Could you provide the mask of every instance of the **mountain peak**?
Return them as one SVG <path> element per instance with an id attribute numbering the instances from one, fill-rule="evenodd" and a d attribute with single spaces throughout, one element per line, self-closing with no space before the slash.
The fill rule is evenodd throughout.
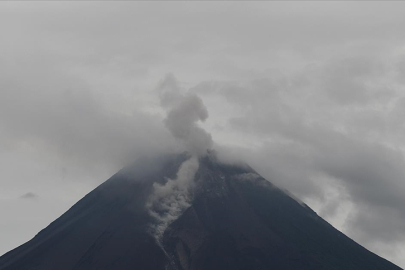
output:
<path id="1" fill-rule="evenodd" d="M 248 270 L 274 269 L 283 270 L 319 270 L 324 269 L 347 270 L 398 270 L 401 269 L 365 249 L 334 228 L 309 208 L 269 182 L 245 164 L 229 164 L 219 161 L 215 152 L 209 151 L 206 155 L 198 157 L 187 154 L 161 156 L 141 159 L 120 171 L 85 197 L 31 240 L 0 258 L 0 270 L 26 270 L 30 269 L 45 270 L 133 269 L 158 270 Z"/>

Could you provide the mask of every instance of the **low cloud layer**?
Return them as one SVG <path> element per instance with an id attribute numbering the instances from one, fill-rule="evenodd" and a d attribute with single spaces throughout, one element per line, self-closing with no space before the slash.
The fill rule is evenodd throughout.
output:
<path id="1" fill-rule="evenodd" d="M 193 90 L 208 100 L 212 100 L 216 97 L 231 105 L 224 128 L 232 130 L 238 134 L 243 133 L 248 140 L 245 145 L 233 150 L 234 154 L 244 158 L 266 178 L 279 186 L 286 188 L 318 210 L 321 215 L 337 224 L 354 239 L 371 248 L 380 251 L 381 244 L 399 245 L 405 241 L 405 217 L 404 198 L 405 160 L 404 155 L 403 124 L 398 118 L 403 112 L 403 83 L 397 79 L 397 59 L 385 57 L 387 52 L 383 50 L 369 55 L 365 52 L 360 58 L 357 52 L 349 52 L 345 59 L 331 59 L 292 74 L 251 80 L 217 81 L 209 81 L 198 84 Z M 393 249 L 385 249 L 385 254 L 394 254 Z"/>
<path id="2" fill-rule="evenodd" d="M 118 108 L 114 106 L 114 102 L 125 104 L 123 97 L 119 95 L 105 98 L 100 94 L 99 89 L 95 89 L 78 77 L 71 77 L 67 72 L 62 74 L 46 66 L 38 70 L 33 67 L 11 69 L 3 62 L 0 66 L 0 70 L 8 72 L 1 72 L 0 79 L 1 94 L 0 103 L 1 138 L 0 148 L 8 149 L 17 148 L 27 145 L 44 153 L 52 154 L 55 159 L 61 157 L 63 161 L 69 161 L 66 165 L 83 163 L 83 167 L 108 166 L 116 170 L 131 159 L 153 152 L 168 151 L 174 147 L 174 140 L 161 123 L 162 119 L 159 115 L 141 111 L 135 106 L 131 108 Z"/>

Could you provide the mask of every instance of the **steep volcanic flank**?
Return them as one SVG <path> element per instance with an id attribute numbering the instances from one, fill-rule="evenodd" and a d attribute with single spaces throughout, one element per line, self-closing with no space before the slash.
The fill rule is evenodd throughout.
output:
<path id="1" fill-rule="evenodd" d="M 122 170 L 91 192 L 27 243 L 0 257 L 0 270 L 19 270 L 32 269 L 43 270 L 126 269 L 219 270 L 253 270 L 257 269 L 314 270 L 320 269 L 337 270 L 396 270 L 400 268 L 368 251 L 335 229 L 305 205 L 295 200 L 260 176 L 247 166 L 226 165 L 219 162 L 213 156 L 201 158 L 188 195 L 189 205 L 180 216 L 165 227 L 164 233 L 159 238 L 152 232 L 159 219 L 151 215 L 150 200 L 157 185 L 164 185 L 170 179 L 176 179 L 180 165 L 188 158 L 186 154 L 152 159 L 144 159 Z"/>

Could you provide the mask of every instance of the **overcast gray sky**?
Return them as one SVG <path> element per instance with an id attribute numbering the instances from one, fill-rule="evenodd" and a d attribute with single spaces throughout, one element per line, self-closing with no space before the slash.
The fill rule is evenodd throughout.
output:
<path id="1" fill-rule="evenodd" d="M 83 196 L 116 171 L 129 159 L 151 152 L 156 153 L 178 149 L 179 144 L 164 126 L 165 110 L 161 105 L 158 90 L 170 77 L 180 90 L 202 100 L 208 112 L 200 126 L 210 133 L 217 149 L 224 149 L 224 155 L 240 156 L 266 178 L 300 198 L 336 227 L 371 250 L 405 268 L 405 63 L 404 2 L 177 2 L 1 2 L 0 8 L 0 254 L 28 240 Z"/>

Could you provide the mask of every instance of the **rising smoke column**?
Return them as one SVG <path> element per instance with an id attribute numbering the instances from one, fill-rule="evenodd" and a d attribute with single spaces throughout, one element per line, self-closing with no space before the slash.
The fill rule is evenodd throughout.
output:
<path id="1" fill-rule="evenodd" d="M 201 98 L 194 93 L 182 93 L 176 78 L 170 74 L 161 82 L 159 88 L 158 88 L 161 106 L 166 110 L 167 116 L 164 121 L 165 125 L 174 137 L 183 143 L 189 153 L 198 156 L 206 154 L 206 150 L 212 148 L 213 142 L 211 135 L 203 129 L 197 125 L 198 121 L 204 122 L 208 117 L 208 111 Z"/>
<path id="2" fill-rule="evenodd" d="M 191 156 L 188 160 L 184 161 L 179 168 L 175 179 L 168 179 L 164 186 L 154 182 L 153 188 L 153 192 L 148 199 L 146 206 L 151 216 L 155 218 L 156 223 L 151 226 L 152 232 L 156 239 L 160 242 L 164 232 L 169 225 L 175 220 L 191 205 L 193 181 L 199 166 L 198 157 L 206 154 L 208 149 L 212 148 L 213 142 L 211 135 L 203 129 L 197 125 L 198 121 L 204 122 L 208 117 L 208 111 L 200 97 L 193 93 L 182 93 L 176 78 L 172 75 L 167 75 L 165 79 L 161 82 L 158 89 L 161 106 L 164 108 L 167 114 L 164 120 L 164 124 L 171 134 L 185 146 L 186 150 Z"/>

